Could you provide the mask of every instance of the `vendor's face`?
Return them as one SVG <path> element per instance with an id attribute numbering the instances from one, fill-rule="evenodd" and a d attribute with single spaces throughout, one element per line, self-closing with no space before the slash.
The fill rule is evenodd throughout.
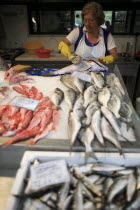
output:
<path id="1" fill-rule="evenodd" d="M 92 32 L 96 30 L 97 27 L 98 29 L 98 25 L 97 20 L 94 16 L 93 18 L 93 14 L 92 16 L 89 12 L 89 14 L 85 15 L 84 16 L 83 22 L 85 27 L 86 27 L 87 32 L 91 33 L 90 32 L 92 33 Z"/>

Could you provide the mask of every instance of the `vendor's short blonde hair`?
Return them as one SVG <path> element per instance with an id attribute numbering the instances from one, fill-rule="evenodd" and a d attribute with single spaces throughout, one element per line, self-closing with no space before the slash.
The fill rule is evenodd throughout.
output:
<path id="1" fill-rule="evenodd" d="M 104 24 L 105 20 L 105 16 L 103 12 L 102 6 L 99 4 L 95 2 L 91 2 L 86 4 L 85 5 L 82 10 L 82 19 L 84 19 L 84 16 L 88 14 L 89 13 L 90 13 L 94 16 L 93 17 L 97 19 L 98 23 L 99 26 L 103 24 Z"/>

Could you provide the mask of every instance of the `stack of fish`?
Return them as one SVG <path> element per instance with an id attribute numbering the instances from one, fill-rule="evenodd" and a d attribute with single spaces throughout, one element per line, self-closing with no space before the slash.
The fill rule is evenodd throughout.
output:
<path id="1" fill-rule="evenodd" d="M 122 155 L 122 149 L 120 141 L 126 141 L 132 142 L 136 141 L 133 125 L 131 117 L 132 113 L 132 110 L 129 105 L 125 101 L 125 92 L 117 76 L 113 73 L 109 73 L 105 75 L 99 72 L 87 72 L 87 74 L 91 79 L 90 83 L 81 79 L 74 77 L 71 75 L 64 75 L 60 78 L 61 82 L 68 88 L 62 95 L 62 90 L 59 89 L 59 93 L 52 96 L 54 104 L 58 107 L 62 101 L 64 96 L 65 101 L 69 106 L 70 110 L 68 122 L 70 145 L 72 147 L 78 138 L 84 145 L 86 149 L 86 157 L 91 156 L 96 157 L 93 151 L 92 143 L 97 139 L 102 146 L 106 145 L 105 144 L 105 139 L 114 144 Z M 61 90 L 61 95 L 59 94 Z"/>
<path id="2" fill-rule="evenodd" d="M 140 209 L 140 167 L 123 167 L 118 165 L 114 165 L 102 163 L 88 163 L 83 165 L 68 165 L 70 176 L 71 177 L 70 181 L 62 184 L 51 185 L 41 189 L 39 188 L 34 191 L 27 191 L 28 185 L 30 181 L 30 174 L 27 180 L 28 180 L 25 184 L 25 189 L 23 189 L 22 199 L 22 205 L 20 205 L 20 209 L 25 210 L 29 209 L 54 210 L 52 209 L 65 210 L 67 209 L 74 210 L 127 210 Z M 35 164 L 41 164 L 38 160 Z"/>
<path id="3" fill-rule="evenodd" d="M 15 86 L 13 87 L 14 91 L 20 93 L 22 97 L 38 100 L 40 101 L 38 106 L 35 111 L 31 111 L 25 108 L 11 105 L 4 105 L 0 107 L 0 121 L 1 119 L 0 128 L 0 134 L 4 137 L 14 136 L 11 139 L 3 143 L 3 147 L 8 146 L 8 145 L 34 137 L 29 144 L 32 145 L 36 144 L 36 142 L 40 139 L 45 137 L 51 130 L 55 130 L 56 129 L 56 125 L 58 121 L 58 112 L 52 101 L 51 101 L 49 97 L 44 97 L 42 92 L 39 92 L 37 88 L 35 86 L 29 87 L 30 86 L 20 84 L 19 86 Z"/>

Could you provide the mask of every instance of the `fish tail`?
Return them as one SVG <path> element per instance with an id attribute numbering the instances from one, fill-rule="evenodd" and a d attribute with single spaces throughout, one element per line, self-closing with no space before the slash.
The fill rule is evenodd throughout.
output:
<path id="1" fill-rule="evenodd" d="M 14 144 L 15 139 L 10 139 L 12 140 L 7 141 L 2 144 L 3 149 L 4 148 L 12 144 L 13 142 Z"/>
<path id="2" fill-rule="evenodd" d="M 88 158 L 91 157 L 97 160 L 98 159 L 94 152 L 94 151 L 90 152 L 85 152 L 85 162 L 87 162 Z"/>

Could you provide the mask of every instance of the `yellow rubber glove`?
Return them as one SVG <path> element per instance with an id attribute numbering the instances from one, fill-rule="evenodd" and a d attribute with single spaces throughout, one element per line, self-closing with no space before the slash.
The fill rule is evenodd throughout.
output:
<path id="1" fill-rule="evenodd" d="M 112 63 L 114 61 L 114 57 L 111 55 L 107 55 L 109 56 L 106 56 L 102 58 L 98 58 L 98 61 L 103 63 L 108 64 Z"/>
<path id="2" fill-rule="evenodd" d="M 62 41 L 61 41 L 58 46 L 58 49 L 61 53 L 63 55 L 69 59 L 70 61 L 71 57 L 71 53 L 69 48 L 67 44 L 66 44 Z"/>

